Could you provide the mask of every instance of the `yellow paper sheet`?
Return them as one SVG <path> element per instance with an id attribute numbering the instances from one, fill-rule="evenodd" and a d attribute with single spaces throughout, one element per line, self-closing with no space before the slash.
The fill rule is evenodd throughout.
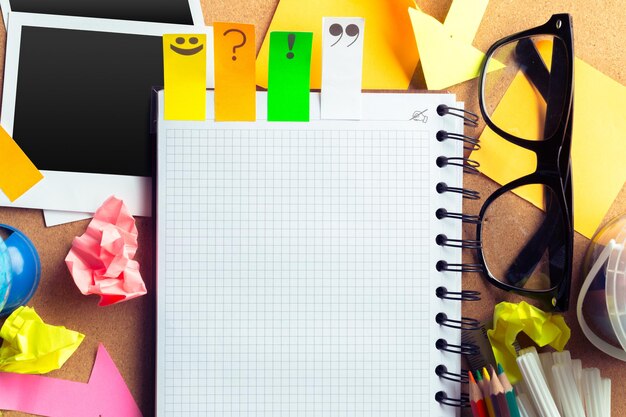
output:
<path id="1" fill-rule="evenodd" d="M 273 31 L 295 31 L 314 32 L 311 71 L 311 89 L 321 89 L 321 34 L 323 17 L 365 17 L 367 32 L 364 37 L 363 89 L 407 89 L 419 60 L 407 8 L 415 6 L 415 2 L 410 0 L 362 1 L 351 0 L 347 1 L 327 0 L 306 1 L 296 0 L 280 0 L 267 34 Z M 267 89 L 268 71 L 269 35 L 264 40 L 256 61 L 257 84 Z"/>
<path id="2" fill-rule="evenodd" d="M 626 146 L 624 140 L 626 129 L 626 88 L 579 59 L 575 59 L 574 108 L 572 147 L 573 193 L 573 214 L 575 230 L 587 237 L 592 237 L 626 180 Z M 534 171 L 536 167 L 535 154 L 511 144 L 494 133 L 486 127 L 480 138 L 482 149 L 471 154 L 481 165 L 480 171 L 499 183 L 504 184 Z M 533 92 L 524 76 L 518 74 L 502 99 L 492 117 L 493 121 L 512 126 L 515 120 L 531 120 L 536 117 L 537 125 L 525 124 L 524 129 L 537 128 L 539 121 L 537 113 L 520 116 L 519 112 L 527 108 L 523 104 Z M 521 196 L 541 208 L 543 196 L 538 192 Z"/>
<path id="3" fill-rule="evenodd" d="M 165 34 L 163 39 L 164 87 L 164 119 L 169 120 L 206 120 L 206 34 Z"/>
<path id="4" fill-rule="evenodd" d="M 471 45 L 479 27 L 488 4 L 488 0 L 454 0 L 451 5 L 446 17 L 444 24 L 444 28 L 450 35 L 450 36 L 458 41 Z"/>
<path id="5" fill-rule="evenodd" d="M 481 66 L 485 56 L 482 52 L 472 46 L 470 42 L 466 42 L 451 35 L 439 21 L 417 9 L 409 8 L 409 14 L 411 19 L 424 77 L 428 88 L 436 90 L 443 89 L 479 76 Z M 503 67 L 497 61 L 491 61 L 495 65 L 490 65 L 489 72 Z"/>
<path id="6" fill-rule="evenodd" d="M 4 339 L 0 351 L 0 371 L 28 374 L 40 374 L 49 372 L 60 368 L 76 350 L 84 339 L 84 335 L 61 326 L 46 325 L 33 309 L 29 307 L 18 307 L 6 320 L 0 331 L 0 337 Z"/>
<path id="7" fill-rule="evenodd" d="M 494 328 L 487 331 L 496 362 L 502 364 L 511 383 L 515 385 L 522 377 L 516 362 L 516 352 L 513 345 L 519 333 L 523 332 L 531 338 L 537 345 L 542 347 L 548 345 L 559 351 L 563 350 L 570 337 L 571 332 L 562 315 L 547 313 L 523 301 L 518 303 L 501 302 L 495 306 L 493 321 Z"/>
<path id="8" fill-rule="evenodd" d="M 43 178 L 41 173 L 17 144 L 1 126 L 0 129 L 0 188 L 12 203 Z"/>
<path id="9" fill-rule="evenodd" d="M 254 25 L 214 22 L 214 29 L 215 115 L 215 121 L 256 121 L 256 97 L 255 58 L 256 54 Z"/>

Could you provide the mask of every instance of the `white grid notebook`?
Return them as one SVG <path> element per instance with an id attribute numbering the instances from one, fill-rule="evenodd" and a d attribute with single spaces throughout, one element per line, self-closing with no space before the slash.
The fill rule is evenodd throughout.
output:
<path id="1" fill-rule="evenodd" d="M 438 338 L 459 344 L 460 332 L 436 324 L 434 315 L 444 311 L 451 319 L 460 317 L 460 302 L 437 299 L 434 291 L 440 286 L 460 292 L 460 274 L 435 270 L 437 260 L 460 263 L 460 250 L 436 245 L 437 233 L 460 239 L 461 227 L 459 220 L 437 220 L 434 212 L 441 207 L 461 213 L 461 196 L 453 193 L 437 194 L 436 184 L 442 181 L 452 187 L 461 187 L 462 171 L 455 167 L 437 168 L 437 156 L 463 156 L 459 141 L 438 142 L 434 137 L 439 130 L 462 133 L 462 122 L 458 117 L 436 115 L 437 104 L 458 105 L 451 94 L 363 94 L 363 121 L 319 120 L 320 94 L 311 93 L 311 121 L 307 123 L 266 122 L 266 93 L 257 93 L 258 121 L 245 123 L 164 121 L 162 91 L 159 96 L 157 198 L 158 296 L 157 417 L 234 416 L 453 416 L 457 411 L 434 400 L 438 390 L 458 399 L 460 386 L 437 377 L 434 367 L 443 363 L 451 373 L 460 371 L 460 356 L 434 348 Z M 213 94 L 207 91 L 208 119 L 212 119 Z"/>

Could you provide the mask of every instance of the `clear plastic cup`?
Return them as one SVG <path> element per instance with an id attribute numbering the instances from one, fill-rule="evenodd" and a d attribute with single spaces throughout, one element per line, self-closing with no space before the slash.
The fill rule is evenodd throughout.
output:
<path id="1" fill-rule="evenodd" d="M 616 218 L 599 231 L 594 236 L 586 254 L 583 269 L 586 278 L 583 283 L 579 297 L 577 309 L 578 318 L 583 332 L 592 343 L 601 350 L 613 357 L 626 361 L 626 215 Z"/>

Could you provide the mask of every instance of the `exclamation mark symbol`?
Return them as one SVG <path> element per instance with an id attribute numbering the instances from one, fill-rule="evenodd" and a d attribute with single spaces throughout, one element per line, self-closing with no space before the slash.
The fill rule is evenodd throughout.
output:
<path id="1" fill-rule="evenodd" d="M 294 35 L 296 34 L 289 34 L 288 37 L 288 45 L 289 51 L 286 55 L 287 58 L 289 59 L 293 59 L 295 55 L 294 54 L 292 51 L 295 41 L 296 36 Z"/>

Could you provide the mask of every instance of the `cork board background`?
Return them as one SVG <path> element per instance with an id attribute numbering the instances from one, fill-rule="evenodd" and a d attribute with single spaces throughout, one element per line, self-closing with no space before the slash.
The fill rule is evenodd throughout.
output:
<path id="1" fill-rule="evenodd" d="M 73 282 L 63 261 L 74 237 L 82 234 L 88 224 L 87 220 L 46 229 L 41 210 L 0 208 L 0 222 L 17 227 L 30 237 L 39 252 L 42 263 L 42 278 L 38 291 L 30 303 L 48 323 L 65 326 L 87 335 L 82 345 L 61 370 L 50 373 L 51 377 L 86 382 L 89 377 L 99 341 L 105 345 L 126 381 L 145 417 L 154 416 L 155 277 L 153 265 L 155 245 L 153 219 L 139 218 L 140 247 L 136 258 L 140 263 L 149 294 L 129 302 L 104 308 L 97 307 L 97 297 L 82 297 Z M 495 41 L 509 34 L 544 23 L 553 13 L 568 12 L 573 15 L 576 55 L 622 84 L 626 84 L 626 44 L 623 37 L 626 24 L 623 0 L 569 0 L 537 1 L 491 0 L 474 42 L 476 47 L 484 51 Z M 613 379 L 612 415 L 626 415 L 626 400 L 622 385 L 626 364 L 599 353 L 583 336 L 577 323 L 574 311 L 571 307 L 565 318 L 572 330 L 572 337 L 567 346 L 573 357 L 583 359 L 583 367 L 599 367 L 603 376 Z M 201 0 L 206 23 L 210 25 L 213 21 L 236 21 L 256 24 L 257 49 L 265 34 L 278 0 Z M 503 300 L 517 300 L 505 293 L 489 286 L 480 275 L 468 274 L 463 277 L 463 287 L 483 292 L 483 302 L 464 304 L 464 316 L 486 319 L 491 316 L 494 304 Z M 570 305 L 574 306 L 581 283 L 581 263 L 590 241 L 576 233 L 574 271 Z M 473 80 L 450 89 L 465 103 L 468 109 L 477 112 L 477 81 Z M 452 0 L 421 1 L 417 4 L 427 13 L 443 21 Z M 465 176 L 466 185 L 480 191 L 485 197 L 498 187 L 495 183 L 483 176 Z M 626 189 L 624 187 L 606 217 L 605 222 L 617 215 L 626 213 Z M 4 62 L 6 32 L 2 26 L 0 34 L 0 63 Z M 465 204 L 465 212 L 477 213 L 482 200 Z M 474 237 L 474 227 L 468 227 L 463 231 L 466 238 Z M 412 87 L 421 88 L 420 78 L 417 70 Z M 4 412 L 5 417 L 26 416 L 22 413 Z M 465 261 L 472 261 L 472 254 L 465 253 Z"/>

